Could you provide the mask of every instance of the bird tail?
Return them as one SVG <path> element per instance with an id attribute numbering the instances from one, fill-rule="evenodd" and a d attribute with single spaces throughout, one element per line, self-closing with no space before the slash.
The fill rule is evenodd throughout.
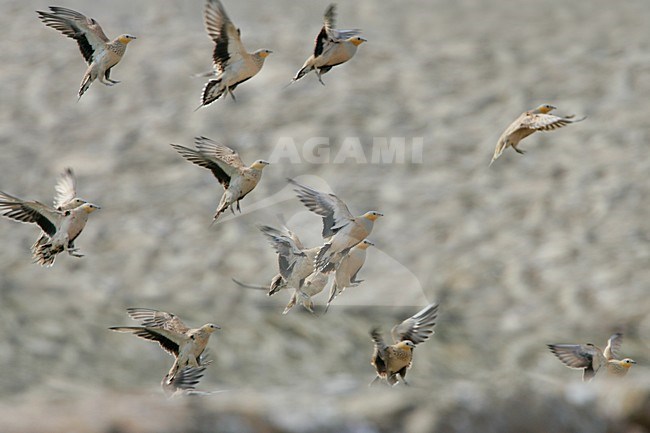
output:
<path id="1" fill-rule="evenodd" d="M 87 91 L 90 86 L 92 82 L 92 79 L 90 71 L 87 71 L 82 80 L 78 94 L 78 101 L 82 96 L 86 91 Z"/>
<path id="2" fill-rule="evenodd" d="M 272 281 L 270 287 L 268 294 L 268 296 L 271 296 L 276 293 L 282 289 L 286 287 L 286 282 L 282 276 L 278 274 Z"/>
<path id="3" fill-rule="evenodd" d="M 303 77 L 308 73 L 314 69 L 314 67 L 310 65 L 306 65 L 301 68 L 296 74 L 294 78 L 293 78 L 291 82 L 295 82 L 302 78 Z"/>
<path id="4" fill-rule="evenodd" d="M 327 313 L 328 310 L 330 305 L 333 301 L 338 295 L 339 294 L 338 287 L 336 283 L 336 281 L 334 281 L 330 290 L 329 297 L 325 308 L 324 313 Z"/>
<path id="5" fill-rule="evenodd" d="M 210 70 L 205 72 L 193 74 L 192 77 L 199 78 L 206 78 L 213 77 L 215 76 L 215 72 L 214 70 Z"/>
<path id="6" fill-rule="evenodd" d="M 220 77 L 219 79 L 212 79 L 207 82 L 203 90 L 202 97 L 201 105 L 197 109 L 210 104 L 221 97 L 225 93 L 226 88 L 221 86 L 222 81 Z"/>
<path id="7" fill-rule="evenodd" d="M 289 302 L 285 308 L 282 314 L 285 315 L 290 311 L 292 307 L 296 304 L 297 300 L 297 295 L 295 291 Z"/>
<path id="8" fill-rule="evenodd" d="M 140 332 L 145 328 L 141 327 L 111 327 L 108 329 L 116 332 L 129 333 L 136 333 Z"/>
<path id="9" fill-rule="evenodd" d="M 270 288 L 261 285 L 246 283 L 240 281 L 232 277 L 232 281 L 239 286 L 243 288 L 258 290 L 268 291 L 268 297 L 276 293 L 283 288 L 287 286 L 283 284 L 283 281 L 276 281 L 277 277 L 272 280 Z"/>
<path id="10" fill-rule="evenodd" d="M 32 251 L 34 262 L 46 267 L 51 267 L 54 263 L 57 254 L 61 253 L 64 249 L 62 245 L 55 247 L 50 243 L 48 238 L 44 236 L 41 236 L 32 247 Z"/>

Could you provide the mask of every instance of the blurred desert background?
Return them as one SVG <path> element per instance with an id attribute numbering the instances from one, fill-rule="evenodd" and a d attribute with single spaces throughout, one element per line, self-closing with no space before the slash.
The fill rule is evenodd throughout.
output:
<path id="1" fill-rule="evenodd" d="M 110 77 L 123 82 L 109 89 L 96 81 L 78 103 L 76 95 L 85 67 L 75 42 L 44 26 L 33 11 L 47 9 L 49 2 L 1 0 L 0 20 L 4 36 L 0 41 L 0 191 L 50 204 L 58 174 L 69 165 L 77 174 L 79 195 L 101 206 L 76 242 L 85 258 L 60 255 L 52 269 L 32 264 L 29 249 L 38 234 L 37 227 L 0 220 L 0 431 L 7 433 L 346 432 L 355 433 L 424 432 L 650 432 L 650 159 L 647 152 L 650 135 L 650 9 L 646 1 L 416 0 L 389 2 L 374 0 L 338 1 L 338 28 L 361 28 L 366 39 L 353 60 L 325 75 L 323 88 L 313 74 L 283 89 L 311 52 L 327 1 L 223 1 L 249 52 L 264 47 L 274 51 L 259 74 L 236 90 L 237 102 L 226 98 L 195 112 L 205 80 L 191 75 L 210 69 L 213 45 L 203 29 L 202 0 L 62 1 L 56 3 L 97 19 L 111 39 L 122 32 L 138 36 Z M 286 183 L 287 176 L 339 195 L 356 214 L 375 208 L 386 215 L 376 223 L 360 287 L 349 289 L 322 315 L 325 293 L 317 297 L 317 317 L 298 307 L 282 317 L 289 292 L 273 295 L 237 287 L 230 278 L 265 285 L 276 272 L 276 256 L 255 225 L 279 226 L 279 213 L 310 247 L 320 242 L 321 221 L 298 202 Z M 223 393 L 167 400 L 158 385 L 173 360 L 155 344 L 106 330 L 109 326 L 134 325 L 124 310 L 132 306 L 172 311 L 193 327 L 211 321 L 223 327 L 208 344 L 214 361 L 197 389 Z M 210 172 L 186 162 L 168 144 L 191 146 L 200 134 L 238 149 L 244 161 L 271 159 L 260 184 L 242 203 L 243 214 L 209 226 L 222 190 Z M 370 327 L 379 326 L 385 331 L 433 300 L 441 304 L 435 336 L 416 349 L 409 387 L 367 388 L 372 378 Z M 581 373 L 564 367 L 547 349 L 545 344 L 591 342 L 602 346 L 615 331 L 626 334 L 621 353 L 639 362 L 622 381 L 600 373 L 590 385 L 581 383 Z M 546 102 L 556 105 L 560 114 L 588 115 L 586 121 L 549 133 L 538 133 L 522 141 L 523 157 L 508 149 L 490 169 L 488 164 L 501 131 L 523 111 Z M 333 163 L 342 145 L 358 140 L 370 161 L 374 137 L 404 137 L 408 147 L 422 138 L 422 161 L 379 164 L 352 159 Z M 330 163 L 310 163 L 301 152 L 313 136 L 329 139 Z M 299 160 L 278 157 L 279 144 L 295 143 Z"/>

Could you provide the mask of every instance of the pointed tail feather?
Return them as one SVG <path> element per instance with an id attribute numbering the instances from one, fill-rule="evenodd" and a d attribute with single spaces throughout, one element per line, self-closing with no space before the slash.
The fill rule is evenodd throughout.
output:
<path id="1" fill-rule="evenodd" d="M 292 80 L 290 84 L 297 81 L 303 77 L 308 73 L 314 69 L 314 67 L 312 66 L 304 66 L 297 72 L 295 76 Z"/>
<path id="2" fill-rule="evenodd" d="M 208 105 L 221 97 L 224 93 L 226 89 L 221 87 L 221 79 L 212 79 L 207 82 L 203 90 L 202 97 L 202 106 Z"/>

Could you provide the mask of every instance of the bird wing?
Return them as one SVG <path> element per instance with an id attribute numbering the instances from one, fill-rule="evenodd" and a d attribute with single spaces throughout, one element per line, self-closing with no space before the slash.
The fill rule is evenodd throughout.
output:
<path id="1" fill-rule="evenodd" d="M 81 52 L 84 58 L 88 64 L 92 63 L 97 53 L 105 49 L 105 45 L 109 40 L 96 20 L 87 17 L 80 13 L 73 10 L 62 7 L 50 6 L 51 13 L 49 12 L 37 11 L 39 17 L 46 25 L 59 31 L 65 35 L 77 41 Z"/>
<path id="2" fill-rule="evenodd" d="M 598 358 L 599 350 L 598 348 L 591 344 L 549 344 L 548 346 L 551 351 L 562 363 L 571 368 L 579 369 L 596 367 L 594 360 Z"/>
<path id="3" fill-rule="evenodd" d="M 623 339 L 622 333 L 616 333 L 609 338 L 608 343 L 603 353 L 606 360 L 619 359 L 619 351 L 621 347 Z"/>
<path id="4" fill-rule="evenodd" d="M 385 356 L 388 346 L 385 342 L 378 328 L 373 328 L 370 333 L 372 339 L 375 344 L 375 347 L 378 355 L 381 359 L 385 361 Z"/>
<path id="5" fill-rule="evenodd" d="M 409 340 L 415 344 L 421 343 L 425 341 L 434 333 L 433 329 L 435 325 L 435 320 L 437 317 L 438 305 L 434 303 L 427 306 L 411 317 L 392 328 L 391 334 L 395 343 L 402 341 Z"/>
<path id="6" fill-rule="evenodd" d="M 38 224 L 41 229 L 50 237 L 54 236 L 63 218 L 63 214 L 46 205 L 36 201 L 24 201 L 0 191 L 0 212 L 2 212 L 2 216 L 21 222 Z"/>
<path id="7" fill-rule="evenodd" d="M 207 367 L 206 365 L 202 365 L 198 367 L 187 366 L 178 372 L 170 378 L 168 373 L 163 379 L 161 385 L 165 394 L 170 397 L 179 391 L 193 391 L 202 378 Z"/>
<path id="8" fill-rule="evenodd" d="M 131 333 L 136 336 L 147 340 L 156 342 L 167 352 L 171 355 L 177 357 L 179 353 L 179 346 L 184 342 L 178 338 L 179 336 L 166 331 L 162 328 L 136 327 L 111 327 L 110 330 L 118 332 Z"/>
<path id="9" fill-rule="evenodd" d="M 246 51 L 240 39 L 240 31 L 234 25 L 229 18 L 222 4 L 219 0 L 207 0 L 204 17 L 206 29 L 208 34 L 215 44 L 213 55 L 213 65 L 218 74 L 222 74 L 228 65 L 238 62 L 243 61 L 243 56 Z"/>
<path id="10" fill-rule="evenodd" d="M 328 238 L 335 234 L 338 230 L 352 222 L 354 218 L 345 203 L 333 194 L 323 193 L 301 184 L 291 179 L 287 180 L 297 188 L 294 189 L 300 201 L 310 210 L 323 218 L 323 229 L 322 234 L 323 238 Z"/>
<path id="11" fill-rule="evenodd" d="M 324 14 L 324 24 L 317 36 L 315 42 L 314 53 L 314 57 L 325 55 L 338 43 L 349 38 L 360 34 L 360 30 L 356 29 L 344 30 L 339 30 L 334 28 L 336 25 L 336 4 L 330 4 Z"/>
<path id="12" fill-rule="evenodd" d="M 522 128 L 531 129 L 539 131 L 547 131 L 556 129 L 571 123 L 579 122 L 585 119 L 584 117 L 579 119 L 573 119 L 573 116 L 566 117 L 562 117 L 550 114 L 536 113 L 527 113 L 522 119 L 519 125 Z"/>
<path id="13" fill-rule="evenodd" d="M 60 208 L 71 202 L 76 196 L 76 180 L 73 172 L 71 168 L 66 168 L 64 172 L 61 175 L 55 187 L 55 194 L 53 203 L 55 208 Z"/>
<path id="14" fill-rule="evenodd" d="M 140 321 L 142 326 L 148 328 L 160 328 L 174 334 L 184 335 L 191 329 L 186 325 L 175 315 L 171 313 L 145 308 L 128 308 L 127 311 L 129 315 L 133 320 Z"/>
<path id="15" fill-rule="evenodd" d="M 232 177 L 240 173 L 245 167 L 238 153 L 234 150 L 224 145 L 218 143 L 206 137 L 200 136 L 202 137 L 195 137 L 195 144 L 198 150 L 205 156 L 212 159 L 228 176 Z"/>
<path id="16" fill-rule="evenodd" d="M 299 256 L 307 256 L 298 246 L 290 236 L 272 227 L 263 225 L 264 226 L 259 226 L 259 228 L 273 247 L 278 255 L 279 263 L 280 273 L 283 278 L 288 279 Z"/>
<path id="17" fill-rule="evenodd" d="M 231 176 L 224 171 L 213 159 L 202 153 L 180 145 L 172 144 L 171 145 L 179 154 L 192 163 L 211 170 L 213 174 L 226 190 L 229 187 Z"/>

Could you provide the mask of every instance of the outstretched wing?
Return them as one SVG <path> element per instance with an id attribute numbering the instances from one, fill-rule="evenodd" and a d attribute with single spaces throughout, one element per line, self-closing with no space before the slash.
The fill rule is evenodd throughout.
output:
<path id="1" fill-rule="evenodd" d="M 311 211 L 322 217 L 323 221 L 323 229 L 322 234 L 323 238 L 328 238 L 332 236 L 343 227 L 351 222 L 354 218 L 345 203 L 339 199 L 336 195 L 324 193 L 303 185 L 289 178 L 288 182 L 297 187 L 293 190 L 295 191 L 300 201 Z"/>
<path id="2" fill-rule="evenodd" d="M 172 144 L 170 145 L 183 157 L 194 164 L 211 170 L 213 174 L 226 190 L 229 187 L 231 176 L 221 169 L 220 165 L 216 163 L 213 159 L 202 153 L 192 149 L 180 145 Z"/>
<path id="3" fill-rule="evenodd" d="M 205 156 L 212 159 L 225 173 L 231 177 L 239 173 L 241 169 L 245 167 L 238 153 L 234 150 L 224 145 L 218 143 L 206 137 L 203 136 L 199 137 L 195 137 L 195 144 L 198 150 Z"/>
<path id="4" fill-rule="evenodd" d="M 566 117 L 562 117 L 551 114 L 535 113 L 530 113 L 524 117 L 520 124 L 520 128 L 532 129 L 538 131 L 547 131 L 556 129 L 572 123 L 576 123 L 585 119 L 585 117 L 578 119 L 574 119 L 573 116 Z"/>
<path id="5" fill-rule="evenodd" d="M 421 343 L 425 341 L 434 333 L 433 329 L 435 325 L 435 320 L 437 317 L 438 305 L 434 303 L 424 308 L 414 315 L 392 328 L 391 333 L 393 339 L 396 343 L 402 341 L 409 340 L 415 344 Z"/>
<path id="6" fill-rule="evenodd" d="M 240 31 L 234 25 L 229 18 L 222 4 L 219 0 L 207 0 L 204 14 L 206 30 L 208 34 L 215 44 L 213 55 L 213 64 L 218 76 L 222 73 L 228 65 L 238 62 L 243 61 L 243 53 L 246 52 L 240 38 Z"/>
<path id="7" fill-rule="evenodd" d="M 178 334 L 184 334 L 190 330 L 177 316 L 171 313 L 145 308 L 127 308 L 127 311 L 130 317 L 135 320 L 141 322 L 142 327 L 153 328 L 161 328 L 167 331 Z"/>
<path id="8" fill-rule="evenodd" d="M 135 327 L 110 327 L 109 329 L 113 331 L 125 333 L 131 333 L 136 336 L 147 340 L 156 342 L 167 352 L 171 355 L 177 357 L 179 353 L 179 347 L 182 342 L 180 339 L 180 334 L 172 333 L 161 328 Z"/>
<path id="9" fill-rule="evenodd" d="M 314 57 L 318 57 L 327 54 L 335 44 L 354 36 L 360 34 L 360 30 L 356 29 L 346 30 L 341 30 L 335 29 L 336 23 L 336 4 L 330 4 L 324 14 L 324 24 L 316 38 L 314 50 Z"/>
<path id="10" fill-rule="evenodd" d="M 602 356 L 599 349 L 592 344 L 549 344 L 548 346 L 552 353 L 564 364 L 568 367 L 576 369 L 584 369 L 583 376 L 583 381 L 588 381 L 594 377 L 601 365 L 600 359 Z"/>
<path id="11" fill-rule="evenodd" d="M 66 168 L 64 172 L 61 175 L 55 187 L 54 208 L 60 209 L 72 201 L 76 196 L 76 180 L 73 172 L 71 168 Z"/>
<path id="12" fill-rule="evenodd" d="M 63 214 L 48 206 L 36 201 L 22 201 L 22 200 L 0 191 L 0 212 L 2 212 L 2 216 L 21 222 L 38 224 L 41 229 L 50 237 L 54 236 L 63 217 Z"/>
<path id="13" fill-rule="evenodd" d="M 270 226 L 263 225 L 258 227 L 262 232 L 275 250 L 278 255 L 279 266 L 280 274 L 284 279 L 288 279 L 292 271 L 298 257 L 306 255 L 298 246 L 290 236 Z"/>
<path id="14" fill-rule="evenodd" d="M 206 365 L 202 365 L 198 367 L 187 366 L 178 372 L 170 378 L 168 373 L 162 380 L 161 385 L 164 392 L 168 397 L 171 397 L 178 393 L 188 393 L 195 390 L 196 385 L 199 383 L 204 374 L 204 372 L 207 367 Z"/>
<path id="15" fill-rule="evenodd" d="M 98 22 L 92 18 L 89 18 L 80 13 L 73 10 L 62 7 L 50 6 L 51 12 L 37 11 L 37 13 L 44 24 L 57 30 L 69 37 L 76 40 L 79 46 L 81 53 L 88 64 L 93 62 L 97 54 L 105 48 L 105 44 L 109 41 Z"/>
<path id="16" fill-rule="evenodd" d="M 619 351 L 622 344 L 623 338 L 623 333 L 616 333 L 609 338 L 608 343 L 603 353 L 605 357 L 605 359 L 610 360 L 619 358 Z"/>

